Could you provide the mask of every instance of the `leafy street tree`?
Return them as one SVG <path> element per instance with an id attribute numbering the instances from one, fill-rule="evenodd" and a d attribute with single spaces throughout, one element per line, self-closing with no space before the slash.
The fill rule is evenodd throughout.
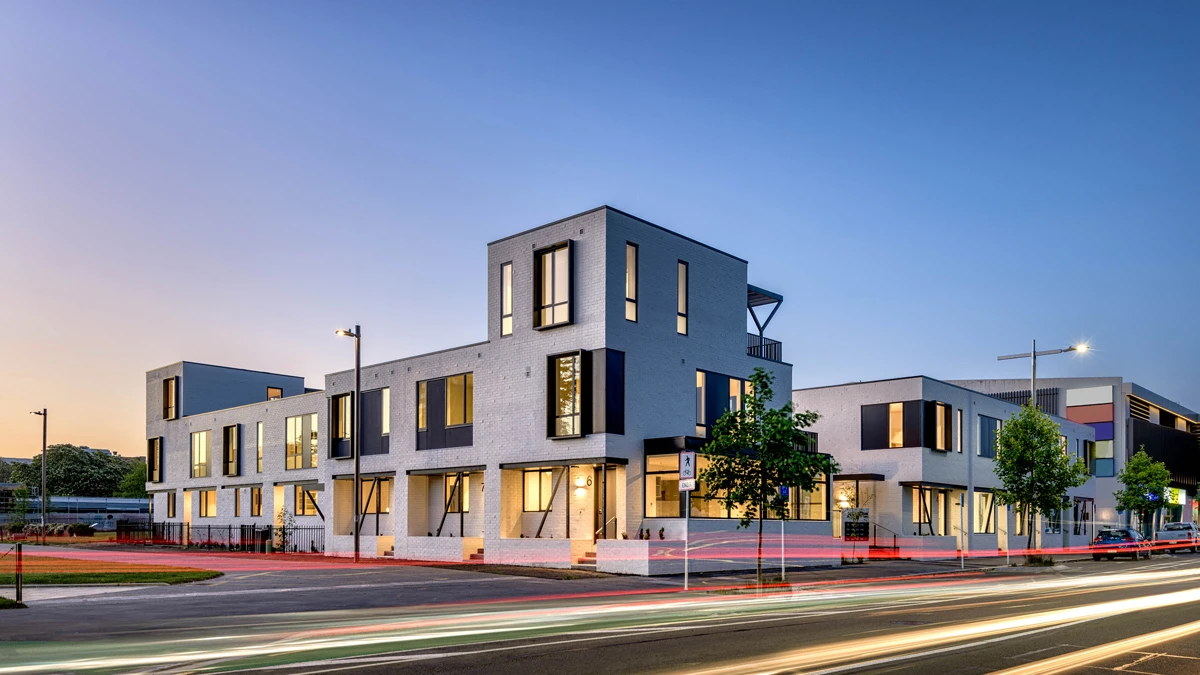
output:
<path id="1" fill-rule="evenodd" d="M 11 482 L 11 465 L 0 458 L 0 483 L 4 483 Z"/>
<path id="2" fill-rule="evenodd" d="M 1117 477 L 1123 488 L 1114 494 L 1118 509 L 1137 514 L 1144 530 L 1152 522 L 1153 514 L 1159 509 L 1166 505 L 1167 490 L 1171 475 L 1165 464 L 1154 460 L 1146 453 L 1144 444 L 1127 462 Z"/>
<path id="3" fill-rule="evenodd" d="M 147 476 L 147 468 L 145 462 L 133 460 L 135 461 L 127 461 L 128 470 L 113 496 L 119 497 L 144 499 L 148 497 L 145 487 Z"/>
<path id="4" fill-rule="evenodd" d="M 14 490 L 10 523 L 15 526 L 23 527 L 27 521 L 28 514 L 31 508 L 30 497 L 30 490 L 26 487 L 21 487 Z"/>
<path id="5" fill-rule="evenodd" d="M 67 496 L 110 497 L 116 492 L 129 469 L 128 464 L 131 460 L 112 455 L 91 452 L 70 444 L 57 444 L 47 447 L 47 489 L 50 495 Z M 32 487 L 41 485 L 41 467 L 42 457 L 38 454 L 29 465 L 13 465 L 11 471 L 12 481 Z"/>
<path id="6" fill-rule="evenodd" d="M 999 504 L 1015 506 L 1019 517 L 1025 518 L 1028 537 L 1026 551 L 1027 564 L 1033 562 L 1034 556 L 1032 552 L 1034 515 L 1046 515 L 1071 506 L 1066 492 L 1071 488 L 1083 485 L 1088 479 L 1087 465 L 1078 458 L 1072 460 L 1062 442 L 1060 426 L 1031 404 L 1026 404 L 1002 426 L 997 434 L 994 471 L 1004 487 L 994 493 Z"/>
<path id="7" fill-rule="evenodd" d="M 714 425 L 712 438 L 701 450 L 701 455 L 708 459 L 708 466 L 700 471 L 698 479 L 705 484 L 705 492 L 699 496 L 705 500 L 718 501 L 727 509 L 741 512 L 739 527 L 748 528 L 752 521 L 758 520 L 758 540 L 757 563 L 758 583 L 762 584 L 762 545 L 763 519 L 769 509 L 784 518 L 789 516 L 789 503 L 780 488 L 786 486 L 793 490 L 809 491 L 815 488 L 819 476 L 836 474 L 838 467 L 831 457 L 807 450 L 811 437 L 803 430 L 819 420 L 819 414 L 811 411 L 794 413 L 790 401 L 778 408 L 767 407 L 773 398 L 773 375 L 757 367 L 750 378 L 752 388 L 743 398 L 741 409 L 727 412 Z"/>

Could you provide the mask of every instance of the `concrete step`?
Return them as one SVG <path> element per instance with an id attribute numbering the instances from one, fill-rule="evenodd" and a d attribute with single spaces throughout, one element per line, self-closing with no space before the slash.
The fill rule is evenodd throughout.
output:
<path id="1" fill-rule="evenodd" d="M 477 553 L 482 554 L 484 553 L 484 548 L 478 548 L 477 551 Z"/>
<path id="2" fill-rule="evenodd" d="M 584 558 L 595 559 L 596 555 L 595 551 L 584 552 Z"/>
<path id="3" fill-rule="evenodd" d="M 387 550 L 382 554 L 386 557 L 394 557 L 394 550 Z"/>
<path id="4" fill-rule="evenodd" d="M 576 562 L 578 563 L 572 565 L 571 568 L 577 570 L 593 571 L 597 571 L 597 567 L 595 562 L 593 561 L 589 563 L 587 562 L 582 562 L 582 558 L 580 562 Z"/>
<path id="5" fill-rule="evenodd" d="M 483 562 L 485 557 L 481 551 L 480 553 L 476 553 L 470 554 L 469 559 L 472 561 L 476 561 Z"/>

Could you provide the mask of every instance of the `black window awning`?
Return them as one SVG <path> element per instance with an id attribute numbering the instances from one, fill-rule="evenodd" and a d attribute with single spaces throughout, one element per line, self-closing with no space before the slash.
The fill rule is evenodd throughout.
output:
<path id="1" fill-rule="evenodd" d="M 469 465 L 467 466 L 461 466 L 426 469 L 411 469 L 406 471 L 406 475 L 441 475 L 463 473 L 472 473 L 485 471 L 487 465 Z"/>
<path id="2" fill-rule="evenodd" d="M 387 477 L 392 477 L 396 475 L 396 471 L 384 471 L 380 472 L 364 472 L 360 473 L 360 479 L 367 479 Z M 351 472 L 350 474 L 338 474 L 331 477 L 335 480 L 353 480 L 354 476 Z"/>
<path id="3" fill-rule="evenodd" d="M 643 444 L 645 454 L 669 454 L 684 451 L 698 451 L 707 443 L 708 439 L 692 436 L 676 436 L 672 437 L 652 438 L 644 439 Z"/>
<path id="4" fill-rule="evenodd" d="M 881 482 L 885 480 L 885 476 L 883 474 L 873 473 L 857 473 L 855 474 L 836 474 L 833 476 L 833 480 L 838 481 L 868 481 Z"/>
<path id="5" fill-rule="evenodd" d="M 619 457 L 589 457 L 580 458 L 553 460 L 545 460 L 500 464 L 499 468 L 504 470 L 517 469 L 540 468 L 593 465 L 628 465 L 628 459 Z"/>

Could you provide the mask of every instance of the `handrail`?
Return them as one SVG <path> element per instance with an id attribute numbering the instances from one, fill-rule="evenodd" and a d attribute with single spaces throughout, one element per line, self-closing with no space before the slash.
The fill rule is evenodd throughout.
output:
<path id="1" fill-rule="evenodd" d="M 898 548 L 896 540 L 900 535 L 896 532 L 888 528 L 877 523 L 872 523 L 874 530 L 872 538 L 872 546 L 879 546 L 878 541 L 878 529 L 882 528 L 893 535 L 893 543 L 892 548 Z"/>
<path id="2" fill-rule="evenodd" d="M 602 531 L 606 529 L 607 525 L 610 523 L 616 522 L 619 516 L 614 516 L 611 518 L 598 528 L 594 533 L 594 537 Z"/>

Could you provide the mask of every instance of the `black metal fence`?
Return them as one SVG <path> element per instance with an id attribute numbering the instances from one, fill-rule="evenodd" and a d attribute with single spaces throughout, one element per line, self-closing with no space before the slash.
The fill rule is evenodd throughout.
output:
<path id="1" fill-rule="evenodd" d="M 199 525 L 175 522 L 144 523 L 119 521 L 116 530 L 116 541 L 124 543 L 137 543 L 265 553 L 277 552 L 324 553 L 324 527 L 285 527 L 265 525 Z"/>
<path id="2" fill-rule="evenodd" d="M 782 362 L 782 342 L 768 338 L 762 337 L 756 334 L 748 333 L 747 352 L 748 355 L 775 361 Z"/>

